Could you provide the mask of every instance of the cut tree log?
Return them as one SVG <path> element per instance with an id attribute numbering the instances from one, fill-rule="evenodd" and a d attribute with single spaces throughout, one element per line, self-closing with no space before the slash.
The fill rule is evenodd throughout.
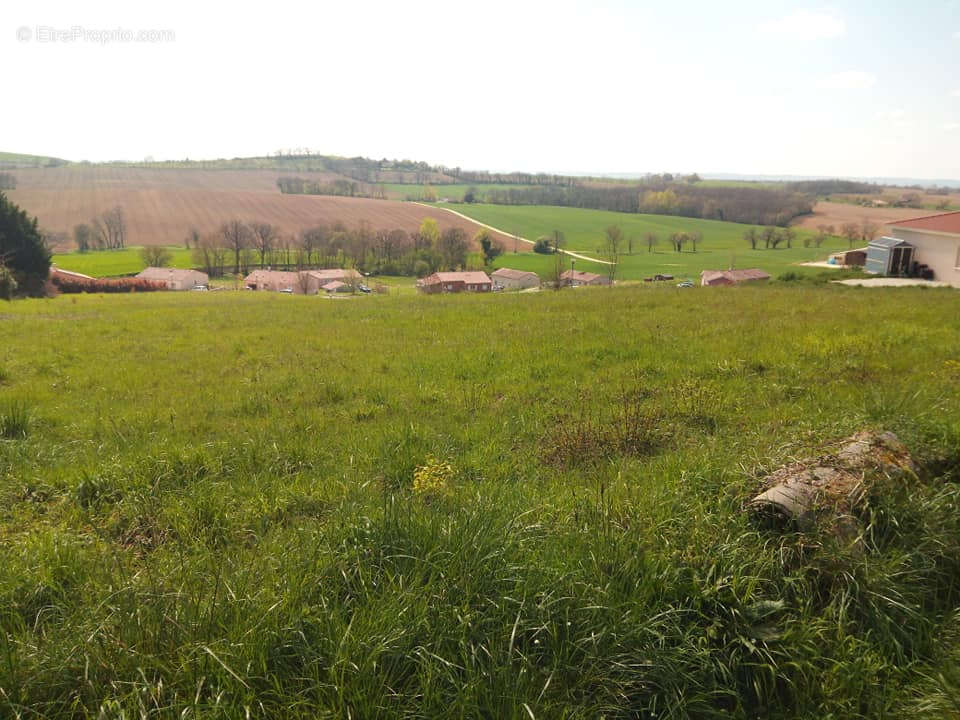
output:
<path id="1" fill-rule="evenodd" d="M 862 431 L 840 442 L 836 452 L 813 459 L 798 462 L 782 467 L 766 477 L 763 484 L 766 489 L 750 501 L 748 508 L 756 518 L 781 527 L 792 523 L 802 530 L 811 529 L 825 512 L 832 514 L 837 521 L 837 529 L 845 535 L 852 529 L 850 514 L 863 500 L 870 483 L 875 479 L 897 475 L 915 476 L 917 470 L 908 450 L 892 432 Z"/>

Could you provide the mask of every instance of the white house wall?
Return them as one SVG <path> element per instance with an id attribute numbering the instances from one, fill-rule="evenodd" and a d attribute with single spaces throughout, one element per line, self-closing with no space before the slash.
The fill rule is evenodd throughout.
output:
<path id="1" fill-rule="evenodd" d="M 934 280 L 948 283 L 955 287 L 960 287 L 960 234 L 930 233 L 909 228 L 892 227 L 892 236 L 906 241 L 912 244 L 916 249 L 914 260 L 919 263 L 928 265 L 934 272 Z"/>

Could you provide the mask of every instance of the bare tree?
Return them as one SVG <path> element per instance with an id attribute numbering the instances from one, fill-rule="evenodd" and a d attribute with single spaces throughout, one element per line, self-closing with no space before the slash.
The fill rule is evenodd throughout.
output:
<path id="1" fill-rule="evenodd" d="M 796 237 L 796 232 L 793 228 L 787 227 L 782 231 L 782 235 L 786 243 L 788 249 L 792 248 L 793 241 Z"/>
<path id="2" fill-rule="evenodd" d="M 758 235 L 756 228 L 751 227 L 746 230 L 744 234 L 744 240 L 750 245 L 751 249 L 756 250 L 757 245 Z"/>
<path id="3" fill-rule="evenodd" d="M 277 236 L 277 230 L 271 223 L 254 221 L 249 223 L 251 233 L 251 237 L 254 249 L 259 253 L 260 263 L 260 269 L 264 268 L 266 256 L 272 252 Z"/>
<path id="4" fill-rule="evenodd" d="M 652 252 L 654 247 L 658 245 L 659 239 L 656 233 L 652 232 L 647 232 L 645 235 L 645 240 L 649 254 Z"/>
<path id="5" fill-rule="evenodd" d="M 843 224 L 840 231 L 842 236 L 847 238 L 849 248 L 852 248 L 854 241 L 857 240 L 860 235 L 860 227 L 855 223 L 852 222 Z"/>
<path id="6" fill-rule="evenodd" d="M 91 247 L 100 250 L 108 249 L 107 233 L 106 229 L 100 218 L 96 217 L 90 221 L 91 235 Z"/>
<path id="7" fill-rule="evenodd" d="M 469 245 L 466 232 L 462 228 L 456 227 L 450 227 L 441 234 L 438 247 L 442 260 L 443 266 L 448 269 L 455 269 L 465 264 Z"/>
<path id="8" fill-rule="evenodd" d="M 606 265 L 607 273 L 612 284 L 615 279 L 619 259 L 622 251 L 623 237 L 622 229 L 616 225 L 611 225 L 606 228 L 605 233 L 605 241 L 602 249 L 603 253 L 607 257 L 610 264 Z"/>
<path id="9" fill-rule="evenodd" d="M 691 243 L 693 252 L 696 253 L 697 251 L 697 245 L 702 242 L 703 235 L 701 231 L 697 230 L 689 234 L 690 243 Z"/>
<path id="10" fill-rule="evenodd" d="M 767 226 L 760 232 L 765 244 L 765 249 L 770 249 L 771 246 L 776 247 L 774 243 L 777 233 L 777 228 L 771 226 Z"/>
<path id="11" fill-rule="evenodd" d="M 566 243 L 564 233 L 558 230 L 554 230 L 551 236 L 549 236 L 549 245 L 554 261 L 552 267 L 547 276 L 548 284 L 556 290 L 560 290 L 563 285 L 563 274 L 565 270 L 565 255 L 562 250 Z"/>
<path id="12" fill-rule="evenodd" d="M 863 217 L 860 228 L 861 235 L 864 242 L 868 243 L 874 239 L 879 231 L 879 226 L 871 221 L 868 217 Z"/>
<path id="13" fill-rule="evenodd" d="M 234 274 L 239 274 L 241 265 L 241 254 L 243 250 L 249 247 L 251 234 L 249 227 L 241 220 L 234 219 L 222 224 L 219 232 L 223 242 L 223 246 L 234 254 Z"/>
<path id="14" fill-rule="evenodd" d="M 221 235 L 217 234 L 212 234 L 201 236 L 194 245 L 192 256 L 194 264 L 203 268 L 206 273 L 211 276 L 223 276 L 225 269 L 227 250 L 223 247 Z"/>
<path id="15" fill-rule="evenodd" d="M 326 243 L 326 239 L 328 235 L 326 228 L 318 226 L 302 230 L 299 237 L 298 254 L 302 259 L 298 264 L 308 266 L 313 264 L 313 258 L 314 252 L 322 250 Z M 324 264 L 324 260 L 323 253 L 321 253 L 321 264 Z"/>
<path id="16" fill-rule="evenodd" d="M 101 216 L 104 229 L 106 233 L 106 243 L 108 248 L 113 249 L 120 249 L 124 247 L 126 243 L 127 227 L 124 212 L 122 206 L 116 206 Z"/>

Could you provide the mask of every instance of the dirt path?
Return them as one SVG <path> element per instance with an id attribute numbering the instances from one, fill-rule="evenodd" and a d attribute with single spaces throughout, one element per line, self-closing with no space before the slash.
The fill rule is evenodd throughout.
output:
<path id="1" fill-rule="evenodd" d="M 534 241 L 528 239 L 518 235 L 514 235 L 503 230 L 481 222 L 475 219 L 450 209 L 424 203 L 414 202 L 415 204 L 430 208 L 444 211 L 510 238 L 515 237 L 524 242 L 531 245 L 535 245 Z M 591 262 L 608 265 L 613 264 L 612 262 L 589 257 L 572 251 L 560 249 L 560 252 L 575 258 Z"/>

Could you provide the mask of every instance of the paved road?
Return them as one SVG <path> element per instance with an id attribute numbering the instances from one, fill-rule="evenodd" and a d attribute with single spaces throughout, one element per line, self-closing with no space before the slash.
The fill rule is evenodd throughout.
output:
<path id="1" fill-rule="evenodd" d="M 481 222 L 468 216 L 445 207 L 423 203 L 415 202 L 416 204 L 435 209 L 440 209 L 488 229 L 511 238 L 516 237 L 527 244 L 534 245 L 533 241 Z M 575 258 L 591 262 L 608 265 L 613 264 L 612 262 L 589 257 L 576 252 L 561 249 L 561 253 L 568 255 Z"/>

